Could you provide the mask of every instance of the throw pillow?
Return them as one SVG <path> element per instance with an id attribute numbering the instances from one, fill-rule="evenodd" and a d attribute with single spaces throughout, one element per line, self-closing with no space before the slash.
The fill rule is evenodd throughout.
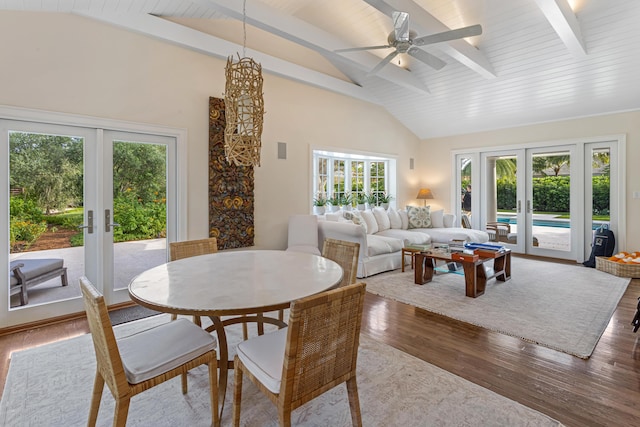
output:
<path id="1" fill-rule="evenodd" d="M 368 210 L 366 210 L 361 212 L 362 217 L 366 223 L 367 234 L 374 234 L 378 232 L 378 227 L 377 222 L 372 212 Z"/>
<path id="2" fill-rule="evenodd" d="M 393 229 L 401 229 L 402 227 L 402 220 L 399 212 L 393 208 L 389 208 L 389 209 L 387 213 L 389 218 L 390 224 L 390 228 Z"/>
<path id="3" fill-rule="evenodd" d="M 385 209 L 379 207 L 375 207 L 372 211 L 378 226 L 378 232 L 383 231 L 390 229 L 390 222 L 389 217 Z"/>
<path id="4" fill-rule="evenodd" d="M 444 228 L 444 211 L 445 210 L 441 209 L 440 210 L 436 210 L 431 212 L 430 214 L 431 220 L 431 227 L 434 228 Z"/>
<path id="5" fill-rule="evenodd" d="M 431 225 L 430 210 L 430 206 L 421 207 L 407 206 L 407 212 L 409 220 L 409 229 L 414 228 L 429 228 Z"/>
<path id="6" fill-rule="evenodd" d="M 455 214 L 445 214 L 443 219 L 443 223 L 445 228 L 449 228 L 454 227 L 456 216 Z"/>
<path id="7" fill-rule="evenodd" d="M 362 226 L 364 229 L 366 235 L 367 231 L 367 225 L 365 221 L 362 217 L 359 211 L 355 210 L 357 211 L 349 211 L 344 214 L 345 218 L 350 219 L 354 224 Z"/>
<path id="8" fill-rule="evenodd" d="M 399 210 L 397 211 L 400 216 L 402 222 L 401 229 L 406 230 L 408 229 L 409 220 L 407 210 Z"/>

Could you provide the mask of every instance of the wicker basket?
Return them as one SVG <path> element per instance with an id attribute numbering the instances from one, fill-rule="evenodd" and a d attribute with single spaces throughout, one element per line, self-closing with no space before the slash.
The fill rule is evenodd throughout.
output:
<path id="1" fill-rule="evenodd" d="M 616 276 L 628 278 L 640 278 L 640 265 L 636 265 L 624 263 L 620 263 L 608 260 L 607 257 L 596 257 L 596 269 L 602 271 L 612 274 Z"/>

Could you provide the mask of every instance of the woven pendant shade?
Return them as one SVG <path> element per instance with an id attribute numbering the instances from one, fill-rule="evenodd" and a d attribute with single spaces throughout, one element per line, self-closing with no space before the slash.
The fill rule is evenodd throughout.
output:
<path id="1" fill-rule="evenodd" d="M 225 103 L 226 122 L 225 133 L 225 155 L 228 162 L 237 166 L 260 166 L 261 137 L 263 126 L 264 105 L 263 96 L 263 80 L 261 72 L 261 66 L 251 58 L 242 58 L 238 56 L 238 61 L 234 62 L 233 56 L 228 57 L 226 68 Z"/>

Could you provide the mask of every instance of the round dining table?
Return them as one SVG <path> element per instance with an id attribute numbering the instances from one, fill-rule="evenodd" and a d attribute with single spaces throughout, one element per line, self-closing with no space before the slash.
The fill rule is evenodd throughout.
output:
<path id="1" fill-rule="evenodd" d="M 276 324 L 279 328 L 287 325 L 280 319 L 268 317 L 262 314 L 287 308 L 292 301 L 336 287 L 342 279 L 343 271 L 338 263 L 320 256 L 301 252 L 270 250 L 239 250 L 191 257 L 169 262 L 145 271 L 134 278 L 128 288 L 131 299 L 140 305 L 161 312 L 209 317 L 213 323 L 207 330 L 216 332 L 218 340 L 220 414 L 224 403 L 227 385 L 228 369 L 233 367 L 233 361 L 229 361 L 229 354 L 225 326 L 238 323 L 257 322 L 259 334 L 263 333 L 263 323 Z"/>

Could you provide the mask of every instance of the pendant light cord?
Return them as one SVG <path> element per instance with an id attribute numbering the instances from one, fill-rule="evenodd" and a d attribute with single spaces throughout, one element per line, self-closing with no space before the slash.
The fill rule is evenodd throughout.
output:
<path id="1" fill-rule="evenodd" d="M 243 0 L 243 57 L 246 57 L 246 0 Z"/>

